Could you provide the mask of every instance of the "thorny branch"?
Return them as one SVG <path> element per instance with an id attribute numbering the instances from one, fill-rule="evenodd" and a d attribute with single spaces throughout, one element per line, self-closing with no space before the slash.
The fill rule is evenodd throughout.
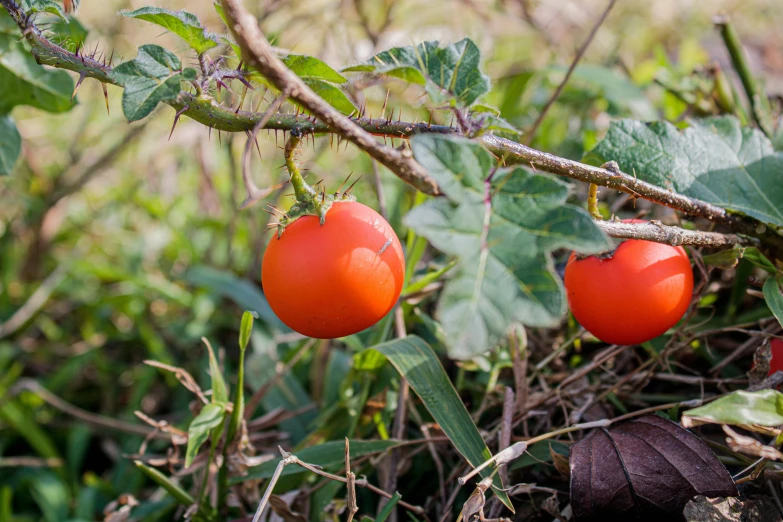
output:
<path id="1" fill-rule="evenodd" d="M 436 183 L 423 168 L 413 158 L 409 150 L 401 151 L 382 145 L 369 133 L 354 123 L 321 98 L 281 61 L 274 52 L 258 25 L 257 21 L 243 6 L 241 0 L 221 0 L 229 26 L 250 66 L 262 73 L 273 85 L 282 91 L 290 91 L 290 97 L 306 108 L 319 119 L 327 124 L 329 128 L 351 142 L 388 168 L 402 179 L 424 191 L 437 194 L 438 190 Z"/>
<path id="2" fill-rule="evenodd" d="M 166 102 L 181 115 L 185 115 L 208 127 L 229 132 L 252 132 L 259 127 L 269 130 L 289 130 L 297 127 L 304 133 L 336 133 L 356 144 L 402 179 L 428 195 L 438 195 L 440 190 L 436 183 L 412 157 L 409 150 L 400 151 L 380 144 L 373 136 L 381 136 L 406 139 L 420 133 L 459 134 L 459 129 L 422 122 L 393 121 L 385 118 L 345 117 L 314 93 L 293 73 L 282 64 L 264 38 L 254 18 L 245 11 L 239 0 L 224 0 L 227 14 L 239 41 L 251 63 L 277 87 L 291 92 L 291 98 L 309 110 L 315 117 L 305 115 L 244 111 L 222 106 L 211 96 L 181 91 L 177 99 Z M 492 134 L 485 134 L 479 138 L 490 152 L 507 165 L 519 165 L 620 191 L 727 227 L 739 234 L 755 237 L 776 252 L 783 253 L 783 237 L 755 219 L 730 213 L 721 207 L 693 198 L 688 197 L 640 180 L 619 170 L 597 167 L 559 157 Z M 105 84 L 117 84 L 110 76 L 113 67 L 81 52 L 71 52 L 49 41 L 13 0 L 0 0 L 0 4 L 9 12 L 31 47 L 31 52 L 39 63 L 76 72 L 82 77 L 94 78 Z M 614 237 L 635 237 L 657 241 L 668 238 L 683 239 L 683 244 L 707 246 L 726 246 L 732 244 L 754 244 L 753 240 L 730 234 L 720 238 L 703 232 L 685 231 L 653 233 L 653 227 L 637 225 L 622 228 L 610 225 L 601 225 L 609 235 L 621 234 Z"/>

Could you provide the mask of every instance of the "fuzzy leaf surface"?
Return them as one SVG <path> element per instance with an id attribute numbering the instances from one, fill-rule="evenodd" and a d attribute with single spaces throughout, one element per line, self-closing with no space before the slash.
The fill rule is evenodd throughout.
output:
<path id="1" fill-rule="evenodd" d="M 466 38 L 458 42 L 440 48 L 438 41 L 424 42 L 414 47 L 396 47 L 375 55 L 364 64 L 343 69 L 350 72 L 371 72 L 397 78 L 410 83 L 424 85 L 433 102 L 442 103 L 452 97 L 458 105 L 469 106 L 490 90 L 490 80 L 480 69 L 481 54 L 473 40 Z"/>
<path id="2" fill-rule="evenodd" d="M 682 132 L 669 122 L 646 123 L 633 120 L 622 120 L 612 123 L 606 137 L 587 155 L 587 159 L 598 164 L 612 160 L 617 161 L 623 171 L 635 174 L 640 179 L 691 197 L 700 199 L 727 209 L 743 213 L 767 223 L 783 227 L 783 154 L 775 151 L 771 142 L 760 130 L 749 128 L 742 128 L 735 117 L 725 116 L 692 121 L 690 126 Z"/>
<path id="3" fill-rule="evenodd" d="M 218 45 L 217 38 L 205 29 L 196 15 L 185 11 L 172 11 L 164 8 L 148 6 L 132 11 L 121 12 L 121 16 L 147 21 L 163 27 L 182 38 L 187 44 L 199 54 L 201 54 Z"/>
<path id="4" fill-rule="evenodd" d="M 432 135 L 420 135 L 411 140 L 414 156 L 438 182 L 446 197 L 431 200 L 413 209 L 405 218 L 405 224 L 427 239 L 442 252 L 456 256 L 459 260 L 445 286 L 436 313 L 445 331 L 449 356 L 460 359 L 467 359 L 493 348 L 514 321 L 533 326 L 555 326 L 565 313 L 565 296 L 560 278 L 555 274 L 550 254 L 553 249 L 566 248 L 585 253 L 597 252 L 609 247 L 609 241 L 583 209 L 565 203 L 570 187 L 552 176 L 534 173 L 518 168 L 497 170 L 488 187 L 484 182 L 495 165 L 495 159 L 477 143 L 464 138 Z M 492 194 L 491 205 L 485 205 L 486 190 Z"/>
<path id="5" fill-rule="evenodd" d="M 179 58 L 168 50 L 156 45 L 145 45 L 140 47 L 136 58 L 115 67 L 111 74 L 112 78 L 124 87 L 122 102 L 123 111 L 127 119 L 132 122 L 142 119 L 151 113 L 159 102 L 175 99 L 180 91 L 180 82 L 194 79 L 196 75 L 194 70 L 189 68 L 183 70 Z"/>

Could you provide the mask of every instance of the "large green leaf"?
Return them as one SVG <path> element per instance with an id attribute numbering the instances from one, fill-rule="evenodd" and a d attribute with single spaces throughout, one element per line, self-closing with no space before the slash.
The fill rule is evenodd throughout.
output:
<path id="1" fill-rule="evenodd" d="M 783 394 L 775 390 L 769 389 L 755 392 L 738 391 L 720 398 L 704 406 L 689 410 L 683 413 L 683 424 L 687 426 L 704 423 L 743 425 L 778 426 L 783 424 Z"/>
<path id="2" fill-rule="evenodd" d="M 450 97 L 454 97 L 459 105 L 470 105 L 490 90 L 490 79 L 480 71 L 480 51 L 472 40 L 466 38 L 458 42 L 441 48 L 437 41 L 424 42 L 414 47 L 401 47 L 393 48 L 375 55 L 367 63 L 347 68 L 343 71 L 372 72 L 398 78 L 410 83 L 424 85 L 431 98 L 437 103 L 441 103 Z"/>
<path id="3" fill-rule="evenodd" d="M 334 84 L 344 83 L 348 80 L 320 59 L 311 56 L 290 54 L 281 60 L 295 73 L 317 94 L 331 105 L 344 114 L 349 114 L 355 111 L 356 107 L 344 91 Z M 249 71 L 249 77 L 254 81 L 272 88 L 268 80 L 255 71 Z M 234 43 L 226 39 L 239 57 L 241 51 Z"/>
<path id="4" fill-rule="evenodd" d="M 21 152 L 21 137 L 13 120 L 9 115 L 0 116 L 0 175 L 7 175 L 12 171 L 13 167 Z"/>
<path id="5" fill-rule="evenodd" d="M 682 132 L 668 122 L 645 123 L 631 120 L 621 120 L 612 124 L 605 138 L 587 155 L 587 159 L 597 164 L 612 160 L 617 161 L 624 172 L 634 172 L 638 178 L 692 197 L 732 210 L 741 212 L 768 223 L 783 227 L 783 155 L 775 152 L 769 139 L 759 130 L 741 127 L 736 118 L 725 116 L 693 121 L 690 126 Z"/>
<path id="6" fill-rule="evenodd" d="M 783 283 L 783 278 L 779 278 L 774 275 L 770 275 L 765 282 L 763 288 L 763 293 L 766 303 L 781 325 L 783 325 L 783 294 L 781 294 L 781 283 Z"/>
<path id="7" fill-rule="evenodd" d="M 147 21 L 163 27 L 179 36 L 193 49 L 200 54 L 218 45 L 217 38 L 204 28 L 197 16 L 186 11 L 172 11 L 164 8 L 147 6 L 133 11 L 126 11 L 119 13 L 123 16 Z"/>
<path id="8" fill-rule="evenodd" d="M 443 252 L 457 256 L 459 261 L 444 289 L 438 308 L 438 315 L 446 335 L 449 353 L 452 357 L 466 359 L 491 349 L 506 332 L 513 321 L 535 326 L 555 326 L 565 313 L 565 298 L 560 278 L 554 272 L 549 252 L 560 247 L 587 253 L 596 252 L 609 247 L 609 242 L 584 210 L 564 203 L 568 194 L 568 185 L 548 175 L 533 173 L 521 168 L 496 170 L 489 184 L 484 181 L 495 166 L 495 159 L 477 143 L 463 138 L 420 134 L 411 141 L 415 157 L 437 181 L 446 197 L 429 201 L 413 209 L 405 218 L 405 223 Z M 490 206 L 485 204 L 486 193 L 492 194 Z"/>
<path id="9" fill-rule="evenodd" d="M 290 54 L 281 60 L 285 65 L 300 77 L 307 78 L 318 79 L 334 83 L 344 83 L 348 80 L 323 61 L 315 57 L 303 55 Z"/>
<path id="10" fill-rule="evenodd" d="M 304 462 L 326 468 L 344 465 L 344 454 L 345 442 L 341 441 L 332 441 L 304 448 L 293 452 L 298 458 Z M 350 457 L 354 459 L 383 452 L 404 444 L 404 441 L 390 440 L 363 441 L 357 440 L 349 441 Z M 253 479 L 265 479 L 271 477 L 281 458 L 277 458 L 250 469 L 247 476 L 234 479 L 238 482 Z M 288 475 L 306 472 L 306 470 L 298 466 L 286 466 L 282 475 Z"/>
<path id="11" fill-rule="evenodd" d="M 409 336 L 368 348 L 385 356 L 406 380 L 451 442 L 472 467 L 476 467 L 492 457 L 491 453 L 433 350 L 426 342 L 415 336 Z M 513 511 L 513 507 L 505 492 L 499 476 L 495 475 L 493 482 L 493 489 L 504 504 Z M 480 476 L 487 477 L 493 473 L 492 466 L 483 469 Z"/>
<path id="12" fill-rule="evenodd" d="M 188 432 L 188 442 L 186 451 L 185 468 L 189 467 L 198 453 L 200 448 L 207 439 L 211 431 L 215 428 L 221 425 L 224 420 L 226 403 L 211 402 L 203 406 L 201 411 L 190 424 Z"/>
<path id="13" fill-rule="evenodd" d="M 355 111 L 356 107 L 342 90 L 336 86 L 328 82 L 322 80 L 310 78 L 303 78 L 303 81 L 318 95 L 339 111 L 345 114 L 349 114 Z"/>
<path id="14" fill-rule="evenodd" d="M 188 68 L 183 70 L 179 58 L 168 50 L 156 45 L 145 45 L 140 47 L 136 58 L 115 67 L 111 74 L 112 78 L 124 87 L 122 102 L 123 112 L 129 121 L 136 121 L 149 115 L 159 102 L 175 99 L 179 93 L 181 81 L 195 79 L 195 70 Z"/>
<path id="15" fill-rule="evenodd" d="M 29 52 L 25 50 L 22 44 L 18 42 L 19 36 L 0 32 L 0 94 L 0 114 L 6 114 L 14 107 L 18 105 L 28 105 L 50 112 L 63 112 L 70 109 L 72 105 L 71 98 L 74 88 L 74 82 L 68 72 L 60 70 L 49 70 L 38 64 Z"/>

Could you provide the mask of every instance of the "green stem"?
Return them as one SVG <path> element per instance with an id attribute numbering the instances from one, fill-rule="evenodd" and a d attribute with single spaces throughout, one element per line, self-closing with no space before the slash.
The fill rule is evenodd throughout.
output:
<path id="1" fill-rule="evenodd" d="M 727 16 L 717 17 L 715 23 L 721 32 L 721 36 L 730 55 L 733 66 L 740 78 L 751 107 L 751 112 L 757 124 L 769 136 L 772 129 L 768 100 L 761 93 L 748 63 L 744 48 L 734 27 Z"/>
<path id="2" fill-rule="evenodd" d="M 588 210 L 592 217 L 598 220 L 604 220 L 598 208 L 598 203 L 597 199 L 598 187 L 596 184 L 590 184 L 588 194 Z"/>
<path id="3" fill-rule="evenodd" d="M 228 451 L 236 436 L 241 430 L 241 425 L 244 415 L 244 379 L 245 357 L 246 347 L 240 346 L 240 353 L 237 382 L 234 393 L 233 404 L 233 409 L 225 439 L 222 454 L 222 464 L 218 473 L 218 513 L 225 504 L 228 486 Z"/>
<path id="4" fill-rule="evenodd" d="M 299 170 L 294 157 L 298 146 L 301 141 L 302 131 L 297 128 L 291 129 L 291 134 L 285 145 L 285 164 L 290 176 L 290 181 L 294 189 L 296 200 L 300 202 L 308 202 L 314 199 L 317 195 L 316 191 L 305 181 Z"/>

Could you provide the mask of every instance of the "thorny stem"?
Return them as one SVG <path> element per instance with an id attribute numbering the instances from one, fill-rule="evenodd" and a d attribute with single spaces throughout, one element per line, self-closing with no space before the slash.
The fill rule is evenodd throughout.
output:
<path id="1" fill-rule="evenodd" d="M 440 193 L 439 187 L 427 174 L 411 165 L 416 163 L 403 155 L 411 151 L 396 152 L 382 160 L 378 154 L 389 149 L 378 144 L 372 145 L 365 138 L 370 135 L 407 139 L 420 133 L 458 134 L 457 129 L 420 122 L 405 122 L 382 118 L 348 118 L 339 116 L 339 125 L 335 126 L 332 111 L 326 119 L 321 112 L 311 111 L 319 117 L 277 113 L 270 117 L 265 113 L 250 112 L 222 106 L 208 95 L 195 95 L 182 90 L 177 99 L 165 102 L 171 107 L 210 128 L 231 132 L 251 132 L 262 119 L 269 119 L 262 127 L 269 130 L 289 130 L 299 128 L 305 133 L 336 133 L 359 141 L 358 129 L 367 134 L 360 134 L 362 150 L 373 149 L 372 156 L 388 167 L 391 160 L 405 169 L 389 168 L 399 177 L 425 194 L 436 195 Z M 718 206 L 679 194 L 643 181 L 617 170 L 613 171 L 558 157 L 491 134 L 485 134 L 478 139 L 506 165 L 519 165 L 624 192 L 636 198 L 642 198 L 696 217 L 700 217 L 730 228 L 740 234 L 757 237 L 780 257 L 783 253 L 783 238 L 758 220 L 733 214 Z M 117 85 L 110 75 L 113 67 L 83 54 L 73 53 L 49 41 L 35 25 L 31 24 L 15 0 L 0 0 L 0 4 L 10 13 L 30 45 L 32 53 L 39 63 L 75 72 L 86 77 L 94 78 L 105 84 Z M 298 96 L 291 96 L 309 109 L 314 95 L 311 91 L 304 101 Z M 231 15 L 244 12 L 236 0 L 226 0 L 232 6 Z M 350 137 L 344 133 L 350 128 Z"/>
<path id="2" fill-rule="evenodd" d="M 302 132 L 298 127 L 291 130 L 290 136 L 286 143 L 284 151 L 285 155 L 285 164 L 290 176 L 290 181 L 293 187 L 297 201 L 304 202 L 317 197 L 317 193 L 304 179 L 299 170 L 294 157 L 298 146 L 301 141 Z"/>
<path id="3" fill-rule="evenodd" d="M 256 18 L 245 9 L 241 0 L 221 0 L 229 28 L 234 35 L 249 65 L 264 75 L 270 83 L 280 90 L 290 89 L 292 99 L 307 109 L 320 120 L 327 124 L 330 130 L 339 134 L 391 170 L 400 177 L 420 189 L 435 194 L 439 193 L 437 183 L 413 158 L 410 150 L 401 151 L 382 145 L 372 136 L 321 98 L 281 61 L 274 53 L 268 41 L 260 29 Z"/>

